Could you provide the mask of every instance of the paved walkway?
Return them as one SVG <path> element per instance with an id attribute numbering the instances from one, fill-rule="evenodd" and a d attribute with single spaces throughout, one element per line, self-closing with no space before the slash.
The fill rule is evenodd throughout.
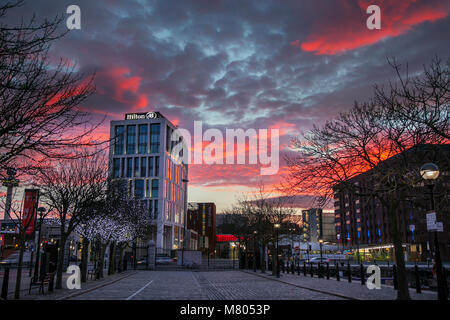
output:
<path id="1" fill-rule="evenodd" d="M 362 282 L 353 280 L 350 284 L 346 278 L 338 281 L 334 278 L 327 279 L 325 278 L 317 278 L 317 274 L 313 279 L 309 274 L 305 277 L 302 272 L 301 275 L 293 274 L 281 273 L 279 278 L 274 277 L 271 273 L 265 273 L 263 274 L 259 271 L 255 272 L 246 270 L 242 270 L 242 272 L 274 281 L 275 282 L 280 282 L 301 288 L 313 290 L 317 292 L 326 292 L 344 298 L 362 300 L 395 300 L 397 297 L 397 292 L 392 286 L 382 285 L 380 289 L 369 290 L 366 285 L 361 285 Z M 410 297 L 414 300 L 437 300 L 437 293 L 429 291 L 424 291 L 420 294 L 416 293 L 415 289 L 410 289 Z"/>

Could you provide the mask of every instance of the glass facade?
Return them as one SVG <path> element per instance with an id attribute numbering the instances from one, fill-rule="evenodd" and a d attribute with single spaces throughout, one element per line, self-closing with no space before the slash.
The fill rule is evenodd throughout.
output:
<path id="1" fill-rule="evenodd" d="M 140 179 L 136 179 L 138 180 L 135 180 L 135 192 L 134 194 L 136 198 L 144 198 L 144 180 Z"/>
<path id="2" fill-rule="evenodd" d="M 115 139 L 114 154 L 119 155 L 123 154 L 124 150 L 124 126 L 120 125 L 115 127 Z"/>
<path id="3" fill-rule="evenodd" d="M 141 159 L 141 167 L 140 176 L 142 177 L 146 177 L 147 175 L 147 165 L 146 167 L 147 163 L 147 159 L 144 157 L 142 158 Z"/>
<path id="4" fill-rule="evenodd" d="M 136 152 L 136 126 L 134 125 L 128 125 L 127 128 L 127 154 L 135 154 Z"/>
<path id="5" fill-rule="evenodd" d="M 141 154 L 145 154 L 147 153 L 148 143 L 148 125 L 146 124 L 141 124 L 143 125 L 139 125 L 139 140 L 138 153 Z"/>
<path id="6" fill-rule="evenodd" d="M 120 160 L 119 158 L 115 158 L 113 161 L 113 178 L 119 178 L 120 176 Z"/>
<path id="7" fill-rule="evenodd" d="M 152 198 L 156 198 L 158 197 L 159 189 L 159 179 L 153 179 L 152 181 L 151 196 Z"/>
<path id="8" fill-rule="evenodd" d="M 114 135 L 114 145 L 111 145 L 110 158 L 110 174 L 112 179 L 121 179 L 127 189 L 127 196 L 136 198 L 144 202 L 149 216 L 153 219 L 159 219 L 153 238 L 157 243 L 158 248 L 171 249 L 178 247 L 180 243 L 179 235 L 184 211 L 183 192 L 182 180 L 183 170 L 178 164 L 173 162 L 166 153 L 166 138 L 174 129 L 163 120 L 158 123 L 154 120 L 144 121 L 140 120 L 134 121 L 113 122 L 111 134 Z M 161 225 L 164 230 L 163 234 L 158 231 Z M 177 229 L 172 223 L 178 224 Z"/>
<path id="9" fill-rule="evenodd" d="M 151 124 L 150 135 L 150 153 L 159 153 L 160 147 L 160 124 Z"/>
<path id="10" fill-rule="evenodd" d="M 154 157 L 149 157 L 148 160 L 148 175 L 149 177 L 154 176 L 154 168 L 153 164 L 154 160 Z"/>
<path id="11" fill-rule="evenodd" d="M 134 158 L 134 163 L 135 161 L 134 168 L 134 177 L 139 177 L 139 162 L 140 164 L 139 158 Z"/>
<path id="12" fill-rule="evenodd" d="M 132 177 L 132 158 L 127 158 L 127 177 L 130 178 Z"/>

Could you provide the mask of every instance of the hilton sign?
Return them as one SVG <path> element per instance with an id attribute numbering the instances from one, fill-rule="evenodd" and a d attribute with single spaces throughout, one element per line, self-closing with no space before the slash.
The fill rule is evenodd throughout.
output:
<path id="1" fill-rule="evenodd" d="M 125 114 L 125 120 L 137 120 L 150 119 L 154 119 L 159 117 L 158 113 L 156 112 L 149 112 L 145 113 L 135 113 Z"/>

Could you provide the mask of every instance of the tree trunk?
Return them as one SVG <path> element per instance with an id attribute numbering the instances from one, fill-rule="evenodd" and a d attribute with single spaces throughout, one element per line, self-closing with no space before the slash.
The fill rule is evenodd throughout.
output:
<path id="1" fill-rule="evenodd" d="M 23 233 L 20 237 L 20 241 L 19 242 L 20 246 L 19 253 L 19 258 L 17 270 L 16 281 L 15 291 L 14 295 L 14 299 L 20 299 L 21 278 L 22 270 L 23 257 L 24 249 L 24 243 L 25 241 L 23 240 L 25 235 Z"/>
<path id="2" fill-rule="evenodd" d="M 279 257 L 276 257 L 276 255 L 275 246 L 272 247 L 275 247 L 271 250 L 272 256 L 272 275 L 276 276 L 277 267 L 277 263 L 279 263 L 275 260 Z"/>
<path id="3" fill-rule="evenodd" d="M 124 250 L 123 245 L 120 244 L 118 245 L 119 249 L 118 268 L 120 271 L 121 273 L 123 270 L 123 252 Z"/>
<path id="4" fill-rule="evenodd" d="M 104 276 L 103 271 L 104 265 L 104 261 L 106 249 L 108 245 L 108 243 L 104 244 L 101 244 L 100 250 L 99 263 L 98 261 L 99 274 L 99 278 L 103 278 Z"/>
<path id="5" fill-rule="evenodd" d="M 265 258 L 265 243 L 262 243 L 261 248 L 260 246 L 261 258 L 260 256 L 261 264 L 261 273 L 265 273 L 266 268 L 264 267 L 266 267 Z"/>
<path id="6" fill-rule="evenodd" d="M 67 240 L 67 235 L 66 237 L 65 233 L 61 233 L 61 236 L 59 246 L 58 256 L 57 265 L 56 284 L 55 288 L 58 289 L 62 289 L 62 281 L 63 265 L 65 249 L 65 245 Z"/>
<path id="7" fill-rule="evenodd" d="M 82 248 L 81 267 L 81 282 L 83 282 L 83 283 L 87 281 L 87 275 L 88 257 L 89 245 L 89 241 L 87 238 L 83 237 L 82 244 Z"/>
<path id="8" fill-rule="evenodd" d="M 111 275 L 115 273 L 115 259 L 116 247 L 114 242 L 111 242 L 110 247 L 110 257 L 109 264 L 108 275 Z"/>
<path id="9" fill-rule="evenodd" d="M 398 226 L 397 213 L 396 207 L 388 206 L 388 214 L 391 226 L 390 230 L 394 245 L 395 256 L 395 260 L 397 265 L 397 281 L 398 285 L 397 296 L 397 300 L 410 300 L 410 298 L 406 273 L 404 257 L 401 235 Z"/>

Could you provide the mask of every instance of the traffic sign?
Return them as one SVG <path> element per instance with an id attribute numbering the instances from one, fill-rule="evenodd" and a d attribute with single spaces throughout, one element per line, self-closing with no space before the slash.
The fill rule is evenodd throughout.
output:
<path id="1" fill-rule="evenodd" d="M 428 221 L 432 222 L 430 221 L 436 222 L 436 212 L 429 212 L 431 213 L 427 213 L 426 216 L 427 224 L 428 222 Z"/>

